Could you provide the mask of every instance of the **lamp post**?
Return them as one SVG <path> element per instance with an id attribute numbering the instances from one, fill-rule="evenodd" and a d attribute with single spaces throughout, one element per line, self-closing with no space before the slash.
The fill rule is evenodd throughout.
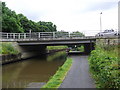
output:
<path id="1" fill-rule="evenodd" d="M 102 22 L 101 18 L 102 12 L 100 14 L 100 32 L 102 32 Z"/>

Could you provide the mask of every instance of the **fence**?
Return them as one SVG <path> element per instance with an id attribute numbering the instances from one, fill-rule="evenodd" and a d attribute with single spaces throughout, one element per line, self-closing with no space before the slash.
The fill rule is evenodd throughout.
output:
<path id="1" fill-rule="evenodd" d="M 61 38 L 65 39 L 66 38 L 78 38 L 85 39 L 89 39 L 92 38 L 90 39 L 95 38 L 115 38 L 119 36 L 113 36 L 115 37 L 111 36 L 107 37 L 109 36 L 105 37 L 107 36 L 100 36 L 102 37 L 98 36 L 82 36 L 78 33 L 74 33 L 64 32 L 39 32 L 25 33 L 6 33 L 0 32 L 0 36 L 2 36 L 0 38 L 3 39 L 11 39 L 15 40 L 13 39 L 20 40 L 25 39 L 25 40 L 29 39 L 33 40 L 32 39 L 36 40 L 34 39 L 48 39 L 49 38 L 50 39 L 55 38 L 53 39 Z"/>
<path id="2" fill-rule="evenodd" d="M 72 34 L 68 32 L 35 32 L 31 33 L 0 33 L 1 37 L 1 38 L 6 39 L 29 39 L 27 38 L 31 39 L 32 37 L 32 39 L 37 38 L 61 38 L 74 37 L 83 37 L 80 35 L 75 33 L 74 35 L 72 32 Z"/>

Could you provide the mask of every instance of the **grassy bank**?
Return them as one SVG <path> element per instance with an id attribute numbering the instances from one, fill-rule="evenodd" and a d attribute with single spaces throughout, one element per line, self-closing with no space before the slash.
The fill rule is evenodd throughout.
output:
<path id="1" fill-rule="evenodd" d="M 48 84 L 46 84 L 41 88 L 58 88 L 61 84 L 64 79 L 72 64 L 72 59 L 68 58 L 65 62 L 58 70 L 55 74 L 47 83 Z"/>
<path id="2" fill-rule="evenodd" d="M 120 50 L 120 46 L 116 45 L 103 45 L 105 46 L 101 45 L 97 45 L 95 50 L 91 52 L 91 56 L 89 58 L 90 70 L 94 79 L 95 79 L 97 88 L 120 88 L 120 63 L 119 65 L 120 60 L 118 56 L 118 51 Z"/>
<path id="3" fill-rule="evenodd" d="M 51 58 L 50 54 L 49 56 L 48 54 L 48 60 L 46 61 L 52 61 L 57 59 L 58 58 L 62 57 L 63 59 L 63 57 L 66 58 L 67 58 L 67 55 L 65 51 L 59 51 L 61 52 L 54 53 Z M 66 60 L 65 58 L 64 60 Z"/>
<path id="4" fill-rule="evenodd" d="M 54 50 L 61 49 L 65 49 L 69 47 L 67 46 L 47 46 L 47 50 Z"/>
<path id="5" fill-rule="evenodd" d="M 0 54 L 18 54 L 19 52 L 19 50 L 15 47 L 13 43 L 9 42 L 0 42 Z"/>

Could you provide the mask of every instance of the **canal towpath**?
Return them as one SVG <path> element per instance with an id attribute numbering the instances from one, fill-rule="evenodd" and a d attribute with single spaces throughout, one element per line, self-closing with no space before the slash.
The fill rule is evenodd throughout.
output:
<path id="1" fill-rule="evenodd" d="M 70 70 L 65 78 L 63 82 L 59 88 L 95 88 L 95 86 L 94 81 L 90 75 L 88 61 L 88 56 L 75 56 L 77 55 L 73 56 L 73 55 L 69 57 L 73 59 L 73 63 Z"/>

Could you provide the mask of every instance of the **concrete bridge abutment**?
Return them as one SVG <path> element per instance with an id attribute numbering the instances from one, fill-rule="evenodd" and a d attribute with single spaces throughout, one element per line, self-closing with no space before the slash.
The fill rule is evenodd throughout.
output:
<path id="1" fill-rule="evenodd" d="M 86 54 L 90 54 L 93 49 L 94 51 L 95 47 L 95 43 L 85 43 L 84 46 L 84 53 Z"/>

